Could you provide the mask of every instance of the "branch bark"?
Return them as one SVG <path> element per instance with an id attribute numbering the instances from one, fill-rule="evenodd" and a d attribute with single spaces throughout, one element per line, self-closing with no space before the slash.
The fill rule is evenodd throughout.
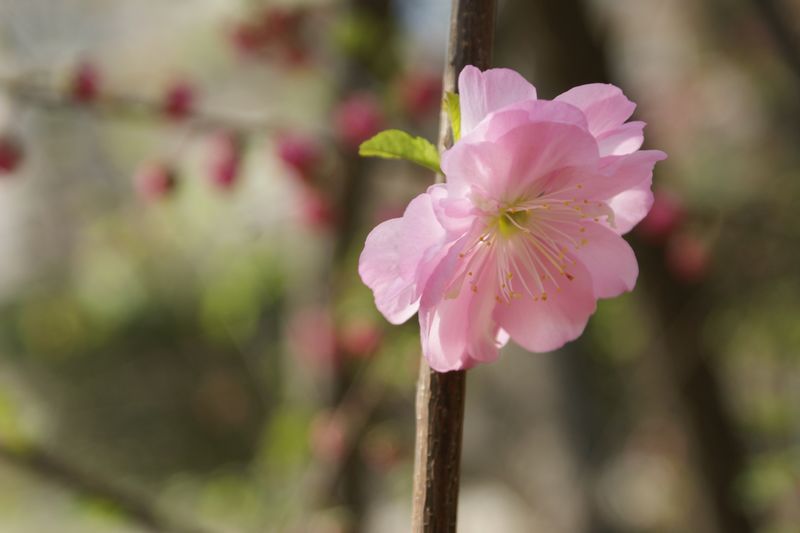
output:
<path id="1" fill-rule="evenodd" d="M 442 373 L 432 371 L 422 357 L 417 388 L 415 464 L 413 496 L 412 529 L 414 533 L 452 533 L 456 531 L 466 376 L 465 371 Z M 467 64 L 483 69 L 489 68 L 491 62 L 496 6 L 495 0 L 453 0 L 449 41 L 443 83 L 444 91 L 457 92 L 456 77 Z M 452 138 L 448 120 L 443 113 L 440 126 L 440 149 L 445 148 Z"/>

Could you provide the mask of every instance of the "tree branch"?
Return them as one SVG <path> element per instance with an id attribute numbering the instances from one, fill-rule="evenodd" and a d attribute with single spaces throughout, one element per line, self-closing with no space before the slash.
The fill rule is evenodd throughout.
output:
<path id="1" fill-rule="evenodd" d="M 422 357 L 417 388 L 415 462 L 412 521 L 412 533 L 454 533 L 456 529 L 463 425 L 466 372 L 462 371 L 439 373 L 431 370 Z M 456 77 L 467 64 L 483 69 L 490 67 L 496 7 L 495 0 L 453 0 L 449 43 L 443 81 L 444 91 L 457 92 Z M 442 115 L 440 127 L 440 148 L 444 148 L 452 137 L 447 117 Z"/>

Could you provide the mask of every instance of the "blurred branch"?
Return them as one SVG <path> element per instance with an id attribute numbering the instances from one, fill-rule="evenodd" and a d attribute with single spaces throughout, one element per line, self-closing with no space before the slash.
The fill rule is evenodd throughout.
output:
<path id="1" fill-rule="evenodd" d="M 790 20 L 783 11 L 778 2 L 774 0 L 751 0 L 754 6 L 761 16 L 764 22 L 773 36 L 788 66 L 799 79 L 800 77 L 800 40 L 787 22 Z"/>
<path id="2" fill-rule="evenodd" d="M 129 518 L 147 529 L 156 533 L 209 533 L 206 529 L 176 522 L 173 518 L 160 511 L 151 499 L 120 486 L 74 465 L 42 448 L 27 444 L 23 447 L 12 446 L 0 439 L 0 459 L 14 466 L 60 485 L 83 496 L 104 501 L 113 505 Z"/>
<path id="3" fill-rule="evenodd" d="M 123 120 L 146 120 L 166 122 L 172 121 L 194 130 L 226 130 L 243 134 L 252 134 L 279 130 L 284 125 L 264 117 L 256 117 L 248 118 L 232 116 L 213 111 L 197 109 L 187 112 L 187 116 L 179 122 L 167 116 L 163 101 L 147 99 L 130 95 L 103 92 L 90 102 L 77 101 L 69 93 L 47 84 L 24 78 L 0 78 L 0 87 L 15 99 L 32 106 L 50 110 L 71 110 L 95 113 L 100 116 Z"/>

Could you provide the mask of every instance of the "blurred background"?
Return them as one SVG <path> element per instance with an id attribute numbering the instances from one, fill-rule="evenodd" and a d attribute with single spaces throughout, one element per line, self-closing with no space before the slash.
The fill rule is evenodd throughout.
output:
<path id="1" fill-rule="evenodd" d="M 450 1 L 396 0 L 0 0 L 0 533 L 187 532 L 400 533 L 409 530 L 415 385 L 420 349 L 416 322 L 389 328 L 356 275 L 357 257 L 369 228 L 396 215 L 433 177 L 407 163 L 357 159 L 357 144 L 382 128 L 395 127 L 436 138 Z M 630 237 L 640 259 L 641 277 L 635 292 L 600 305 L 584 336 L 557 353 L 535 356 L 509 346 L 498 362 L 469 372 L 459 532 L 516 533 L 798 533 L 800 527 L 800 222 L 796 216 L 800 185 L 800 2 L 792 0 L 500 0 L 494 64 L 520 70 L 548 99 L 577 84 L 612 80 L 639 104 L 635 117 L 648 122 L 647 143 L 671 156 L 656 169 L 654 211 Z"/>

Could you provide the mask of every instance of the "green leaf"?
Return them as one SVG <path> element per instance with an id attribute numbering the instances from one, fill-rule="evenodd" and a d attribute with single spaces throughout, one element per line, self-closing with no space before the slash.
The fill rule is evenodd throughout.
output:
<path id="1" fill-rule="evenodd" d="M 413 137 L 404 131 L 394 129 L 383 131 L 361 144 L 359 150 L 360 155 L 366 157 L 377 157 L 389 159 L 404 159 L 415 163 L 436 172 L 440 172 L 439 163 L 439 153 L 435 146 L 425 139 L 420 137 Z"/>
<path id="2" fill-rule="evenodd" d="M 454 141 L 459 141 L 461 134 L 461 124 L 460 101 L 459 95 L 451 92 L 446 92 L 444 100 L 444 104 L 450 120 Z"/>

